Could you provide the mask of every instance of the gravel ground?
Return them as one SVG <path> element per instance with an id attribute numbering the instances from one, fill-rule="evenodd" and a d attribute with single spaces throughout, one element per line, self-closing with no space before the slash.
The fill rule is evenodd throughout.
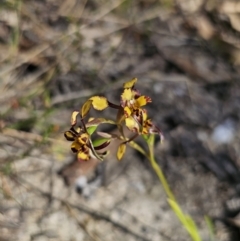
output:
<path id="1" fill-rule="evenodd" d="M 122 162 L 118 162 L 115 157 L 116 143 L 111 143 L 112 152 L 102 164 L 93 160 L 84 164 L 77 162 L 62 134 L 68 129 L 71 112 L 79 108 L 88 97 L 97 93 L 103 94 L 113 102 L 118 104 L 123 82 L 137 76 L 140 92 L 150 96 L 153 101 L 148 107 L 148 114 L 163 131 L 165 138 L 164 144 L 156 143 L 156 160 L 163 170 L 176 197 L 184 211 L 192 216 L 196 222 L 203 241 L 211 240 L 204 216 L 212 217 L 215 227 L 215 241 L 240 241 L 239 223 L 240 201 L 239 195 L 240 137 L 240 93 L 239 74 L 240 70 L 239 33 L 239 3 L 235 1 L 148 1 L 79 1 L 75 0 L 59 1 L 52 0 L 36 1 L 29 0 L 24 2 L 4 1 L 0 5 L 0 140 L 0 240 L 42 241 L 49 240 L 67 241 L 80 240 L 140 240 L 185 241 L 189 240 L 186 232 L 169 207 L 162 187 L 146 159 L 129 148 Z M 108 109 L 100 114 L 108 118 L 113 118 L 113 112 Z"/>

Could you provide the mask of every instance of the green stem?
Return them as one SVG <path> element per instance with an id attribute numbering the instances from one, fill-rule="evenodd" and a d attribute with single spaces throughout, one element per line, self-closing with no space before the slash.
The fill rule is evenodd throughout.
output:
<path id="1" fill-rule="evenodd" d="M 134 141 L 130 141 L 130 139 L 128 138 L 126 138 L 122 136 L 119 137 L 120 140 L 124 140 L 124 141 L 128 142 L 129 145 L 133 148 L 138 151 L 143 155 L 147 157 L 149 160 L 149 157 L 145 150 L 139 145 L 135 142 Z"/>
<path id="2" fill-rule="evenodd" d="M 149 149 L 150 155 L 148 157 L 149 160 L 152 166 L 152 167 L 157 175 L 159 179 L 162 184 L 166 194 L 167 194 L 168 198 L 169 198 L 174 201 L 176 201 L 176 200 L 173 193 L 172 192 L 169 186 L 164 174 L 163 173 L 162 169 L 160 167 L 157 163 L 155 159 L 154 154 L 153 146 L 151 145 L 149 145 Z"/>
<path id="3" fill-rule="evenodd" d="M 146 157 L 150 162 L 154 170 L 163 186 L 164 190 L 168 197 L 169 198 L 174 201 L 176 201 L 176 200 L 173 193 L 172 192 L 164 175 L 160 167 L 157 163 L 154 156 L 154 141 L 153 139 L 153 143 L 148 143 L 149 151 L 149 156 L 144 149 L 135 142 L 130 140 L 129 145 L 138 151 Z M 129 140 L 127 139 L 126 139 L 127 141 Z"/>
<path id="4" fill-rule="evenodd" d="M 148 145 L 149 150 L 149 154 L 140 146 L 136 143 L 134 141 L 130 141 L 129 144 L 131 147 L 137 150 L 145 156 L 150 162 L 153 169 L 154 170 L 163 186 L 165 192 L 168 198 L 168 202 L 170 206 L 184 227 L 187 231 L 193 241 L 201 241 L 201 238 L 198 232 L 197 226 L 195 224 L 194 220 L 188 215 L 186 215 L 178 204 L 176 199 L 168 184 L 167 180 L 164 175 L 160 166 L 157 164 L 154 153 L 154 141 L 155 143 L 154 135 L 150 135 L 148 139 L 145 139 Z M 120 137 L 120 139 L 125 139 L 127 142 L 128 138 Z"/>
<path id="5" fill-rule="evenodd" d="M 157 163 L 155 159 L 154 150 L 154 136 L 152 135 L 147 141 L 149 149 L 149 155 L 145 155 L 149 160 L 154 170 L 163 186 L 164 189 L 169 199 L 168 202 L 175 214 L 178 218 L 189 234 L 193 241 L 201 241 L 201 237 L 199 235 L 198 230 L 195 224 L 195 223 L 191 217 L 187 215 L 185 215 L 181 208 L 178 204 L 174 195 L 171 190 L 165 177 L 160 167 Z"/>

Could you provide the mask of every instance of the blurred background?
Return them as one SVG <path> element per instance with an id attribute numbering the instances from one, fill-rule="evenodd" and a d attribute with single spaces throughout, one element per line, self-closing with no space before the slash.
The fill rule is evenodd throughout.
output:
<path id="1" fill-rule="evenodd" d="M 202 240 L 210 240 L 209 231 L 203 216 L 208 215 L 214 222 L 215 241 L 240 241 L 240 170 L 240 84 L 239 80 L 240 66 L 240 2 L 227 0 L 50 0 L 0 0 L 0 9 L 0 241 L 18 240 L 25 241 L 88 241 L 137 240 L 188 241 L 189 237 L 168 205 L 162 188 L 147 160 L 128 147 L 128 153 L 121 162 L 116 162 L 114 150 L 101 165 L 93 160 L 84 165 L 77 162 L 70 150 L 70 143 L 64 139 L 63 132 L 69 128 L 71 112 L 79 108 L 88 97 L 97 93 L 105 94 L 113 103 L 118 103 L 123 83 L 133 77 L 138 77 L 137 86 L 143 94 L 151 96 L 153 102 L 147 106 L 149 115 L 164 132 L 165 140 L 163 144 L 156 143 L 156 157 L 166 176 L 172 189 L 184 211 L 192 216 L 197 223 Z M 107 110 L 100 114 L 110 118 L 114 116 L 113 111 Z"/>

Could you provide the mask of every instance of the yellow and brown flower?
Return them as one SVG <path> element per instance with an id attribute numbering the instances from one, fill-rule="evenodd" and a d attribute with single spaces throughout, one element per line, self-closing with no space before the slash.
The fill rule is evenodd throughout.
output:
<path id="1" fill-rule="evenodd" d="M 71 126 L 70 130 L 65 132 L 66 139 L 72 142 L 71 148 L 73 152 L 77 154 L 79 160 L 87 161 L 92 157 L 102 160 L 106 153 L 107 152 L 99 153 L 99 151 L 105 149 L 105 147 L 109 145 L 111 139 L 124 137 L 122 122 L 124 121 L 127 128 L 136 134 L 122 143 L 119 147 L 117 155 L 119 160 L 121 159 L 126 149 L 126 144 L 134 139 L 139 135 L 143 135 L 144 136 L 150 134 L 159 134 L 162 142 L 163 136 L 161 130 L 156 126 L 152 122 L 148 117 L 146 109 L 141 108 L 151 102 L 152 102 L 150 97 L 143 95 L 136 89 L 134 87 L 138 78 L 134 78 L 127 82 L 123 86 L 124 89 L 121 95 L 120 104 L 118 105 L 111 103 L 105 96 L 94 96 L 88 99 L 83 105 L 80 111 L 73 111 L 71 119 Z M 90 118 L 86 124 L 84 120 L 92 107 L 99 111 L 101 111 L 109 107 L 114 108 L 118 110 L 116 121 L 109 120 L 104 118 Z M 117 126 L 120 132 L 121 136 L 116 136 L 98 132 L 101 138 L 94 141 L 92 141 L 92 135 L 95 131 L 98 125 L 103 123 L 113 124 Z M 80 115 L 81 125 L 76 129 L 77 119 Z"/>
<path id="2" fill-rule="evenodd" d="M 73 111 L 71 118 L 71 128 L 63 134 L 68 141 L 72 141 L 71 150 L 76 153 L 79 161 L 88 161 L 92 157 L 97 159 L 102 160 L 106 153 L 107 152 L 99 152 L 109 145 L 111 139 L 110 137 L 106 138 L 102 138 L 98 139 L 93 142 L 91 136 L 95 131 L 98 125 L 102 123 L 108 123 L 112 124 L 115 122 L 102 118 L 90 118 L 86 124 L 84 121 L 84 119 L 89 112 L 92 105 L 93 105 L 94 99 L 88 99 L 83 105 L 80 111 Z M 80 115 L 81 125 L 76 128 L 77 123 L 77 119 Z"/>
<path id="3" fill-rule="evenodd" d="M 72 127 L 70 130 L 65 132 L 64 134 L 65 138 L 69 141 L 72 141 L 71 147 L 71 151 L 72 149 L 73 153 L 77 153 L 77 156 L 79 160 L 81 160 L 86 161 L 90 159 L 90 153 L 89 140 L 89 136 L 88 134 L 83 132 L 81 128 L 78 128 L 78 130 L 76 130 Z"/>
<path id="4" fill-rule="evenodd" d="M 137 82 L 137 78 L 135 78 L 129 81 L 124 84 L 124 90 L 121 96 L 121 105 L 124 110 L 124 114 L 126 118 L 127 118 L 133 114 L 143 106 L 147 105 L 146 104 L 151 102 L 151 98 L 147 96 L 141 95 L 139 91 L 135 89 L 134 88 L 135 83 Z"/>

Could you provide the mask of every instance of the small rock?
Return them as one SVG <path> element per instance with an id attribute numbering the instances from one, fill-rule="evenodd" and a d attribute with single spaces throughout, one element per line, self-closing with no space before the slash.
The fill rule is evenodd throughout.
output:
<path id="1" fill-rule="evenodd" d="M 229 118 L 214 128 L 212 135 L 212 139 L 215 143 L 219 144 L 223 144 L 230 143 L 233 139 L 235 135 L 236 124 L 234 120 Z"/>

